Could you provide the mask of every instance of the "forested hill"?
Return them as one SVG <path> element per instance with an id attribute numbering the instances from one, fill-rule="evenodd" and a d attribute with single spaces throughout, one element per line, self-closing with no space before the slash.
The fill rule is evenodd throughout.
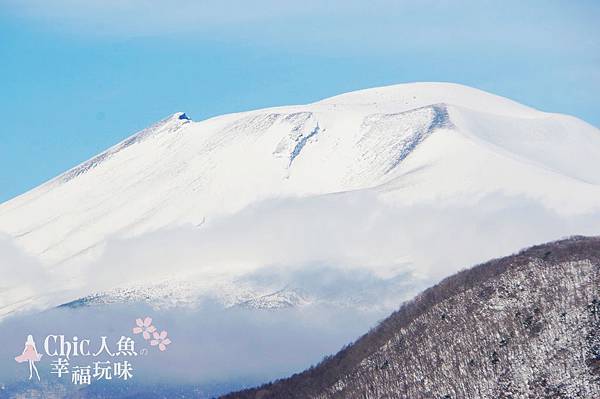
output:
<path id="1" fill-rule="evenodd" d="M 228 395 L 223 398 L 323 398 L 600 398 L 600 238 L 576 237 L 533 247 L 514 255 L 488 262 L 453 275 L 405 304 L 377 327 L 348 347 L 309 370 L 272 384 Z"/>

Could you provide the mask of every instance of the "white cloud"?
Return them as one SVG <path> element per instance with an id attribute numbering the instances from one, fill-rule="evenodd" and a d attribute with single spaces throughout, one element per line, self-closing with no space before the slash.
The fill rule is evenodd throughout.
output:
<path id="1" fill-rule="evenodd" d="M 228 0 L 216 2 L 183 0 L 170 1 L 144 0 L 119 1 L 115 0 L 95 1 L 59 0 L 50 2 L 42 0 L 3 0 L 6 10 L 14 14 L 45 22 L 59 28 L 74 29 L 96 34 L 141 35 L 158 33 L 187 32 L 193 31 L 206 32 L 217 27 L 251 23 L 283 16 L 308 13 L 308 8 L 298 3 L 282 2 L 270 0 L 263 0 L 253 3 L 241 0 Z"/>
<path id="2" fill-rule="evenodd" d="M 466 1 L 457 3 L 440 0 L 414 1 L 379 0 L 368 2 L 358 0 L 285 2 L 272 0 L 245 1 L 241 0 L 207 1 L 179 0 L 170 1 L 148 0 L 92 0 L 88 1 L 66 0 L 0 0 L 0 5 L 7 15 L 23 18 L 47 29 L 94 37 L 176 36 L 193 41 L 233 42 L 282 47 L 288 51 L 381 53 L 389 55 L 403 50 L 420 51 L 425 45 L 427 53 L 434 50 L 438 53 L 473 52 L 474 44 L 483 54 L 493 49 L 511 52 L 525 50 L 548 53 L 580 50 L 581 55 L 598 48 L 597 29 L 593 16 L 598 14 L 600 9 L 592 6 L 564 7 L 557 3 L 541 7 L 520 2 L 498 3 Z"/>
<path id="3" fill-rule="evenodd" d="M 462 268 L 498 256 L 507 255 L 522 247 L 572 234 L 590 234 L 600 221 L 598 213 L 566 220 L 530 200 L 493 195 L 486 197 L 475 207 L 425 205 L 400 207 L 386 205 L 370 194 L 346 193 L 307 199 L 280 199 L 263 202 L 229 217 L 209 221 L 202 228 L 186 227 L 160 231 L 131 239 L 110 241 L 101 259 L 87 267 L 89 278 L 82 287 L 81 294 L 139 279 L 161 281 L 166 275 L 195 273 L 199 276 L 217 272 L 240 276 L 241 281 L 259 284 L 270 283 L 300 287 L 313 294 L 336 299 L 358 293 L 373 303 L 387 302 L 387 309 L 375 308 L 369 311 L 351 306 L 343 307 L 317 304 L 302 308 L 269 312 L 237 308 L 224 309 L 219 303 L 203 302 L 196 308 L 170 308 L 158 310 L 147 304 L 53 309 L 42 314 L 13 317 L 0 322 L 5 344 L 0 350 L 0 359 L 7 358 L 21 344 L 25 333 L 41 336 L 57 331 L 75 335 L 117 334 L 137 317 L 150 314 L 168 330 L 174 342 L 168 353 L 169 369 L 157 369 L 154 362 L 139 364 L 140 375 L 155 382 L 162 379 L 201 383 L 227 382 L 230 388 L 244 382 L 259 382 L 300 370 L 358 336 L 398 306 L 407 293 Z M 48 276 L 4 241 L 2 264 L 22 265 L 23 274 L 10 276 L 9 286 L 25 285 L 42 290 Z M 417 280 L 405 271 L 417 271 L 430 278 Z M 0 370 L 15 370 L 13 363 L 3 366 L 0 361 Z M 387 277 L 398 272 L 396 281 Z M 8 268 L 3 268 L 3 276 L 8 276 Z"/>
<path id="4" fill-rule="evenodd" d="M 271 268 L 289 269 L 291 273 L 309 265 L 322 265 L 342 271 L 365 271 L 384 280 L 400 274 L 411 273 L 436 280 L 468 266 L 510 253 L 526 246 L 575 234 L 593 234 L 600 219 L 598 214 L 564 218 L 527 199 L 494 195 L 486 197 L 475 207 L 425 205 L 396 207 L 383 203 L 373 195 L 366 193 L 345 193 L 314 198 L 269 200 L 250 207 L 232 216 L 210 221 L 200 228 L 186 227 L 160 231 L 131 239 L 109 241 L 103 256 L 89 267 L 90 284 L 113 287 L 124 281 L 159 281 L 166 276 L 194 274 L 240 276 Z"/>
<path id="5" fill-rule="evenodd" d="M 36 259 L 27 255 L 15 245 L 14 240 L 4 235 L 0 235 L 0 314 L 8 314 L 17 309 L 26 308 L 33 306 L 45 306 L 45 295 L 56 290 L 55 280 L 51 273 Z"/>
<path id="6" fill-rule="evenodd" d="M 383 290 L 391 294 L 389 302 L 395 307 L 406 294 L 394 278 L 409 279 L 411 284 L 435 281 L 465 267 L 496 257 L 507 255 L 523 247 L 575 234 L 593 234 L 600 220 L 599 214 L 564 218 L 527 199 L 494 195 L 486 197 L 475 207 L 426 205 L 418 206 L 393 206 L 382 202 L 370 193 L 351 192 L 314 198 L 269 200 L 249 207 L 234 215 L 209 221 L 201 227 L 185 226 L 156 232 L 129 239 L 109 239 L 100 258 L 91 263 L 66 264 L 48 271 L 10 246 L 1 252 L 5 287 L 20 288 L 0 292 L 4 305 L 22 300 L 33 292 L 43 299 L 40 303 L 57 305 L 83 296 L 134 284 L 152 285 L 168 279 L 197 279 L 209 281 L 245 279 L 252 285 L 272 272 L 272 282 L 263 286 L 293 286 L 309 292 L 342 296 L 355 292 Z M 347 280 L 346 286 L 333 283 L 327 288 L 319 287 L 319 277 L 313 278 L 306 273 L 320 268 L 323 273 Z M 344 276 L 353 273 L 364 277 L 365 291 Z M 51 303 L 43 296 L 54 290 Z M 392 295 L 395 288 L 399 295 Z"/>

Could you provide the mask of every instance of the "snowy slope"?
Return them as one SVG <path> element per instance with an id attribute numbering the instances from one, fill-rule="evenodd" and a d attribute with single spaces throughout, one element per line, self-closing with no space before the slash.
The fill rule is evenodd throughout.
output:
<path id="1" fill-rule="evenodd" d="M 381 212 L 417 206 L 433 219 L 408 220 L 398 226 L 398 240 L 411 240 L 411 233 L 423 223 L 435 226 L 435 213 L 464 207 L 480 216 L 502 217 L 502 210 L 522 206 L 523 216 L 509 213 L 502 230 L 481 239 L 502 241 L 511 235 L 509 231 L 513 218 L 517 229 L 527 225 L 527 215 L 539 211 L 552 215 L 552 229 L 534 228 L 514 243 L 510 240 L 470 257 L 458 250 L 449 252 L 454 266 L 499 255 L 505 250 L 567 235 L 600 233 L 592 226 L 600 226 L 600 130 L 573 117 L 537 111 L 509 100 L 465 86 L 443 83 L 415 83 L 358 91 L 306 105 L 272 108 L 222 116 L 199 122 L 190 121 L 184 113 L 178 113 L 137 134 L 101 154 L 29 192 L 0 205 L 0 232 L 12 237 L 19 248 L 42 263 L 43 267 L 70 276 L 69 288 L 77 287 L 83 265 L 102 259 L 108 239 L 129 239 L 183 226 L 201 230 L 244 211 L 248 206 L 283 198 L 333 200 L 361 193 L 373 194 L 382 205 Z M 411 264 L 413 270 L 436 274 L 421 254 L 411 251 L 419 242 L 386 259 L 394 259 L 397 264 Z M 219 267 L 218 281 L 265 265 L 258 261 L 237 259 Z M 484 221 L 456 215 L 455 230 L 467 230 L 476 235 Z M 264 296 L 282 289 L 270 286 L 256 295 Z M 451 227 L 438 227 L 447 230 L 448 241 L 461 238 L 459 233 L 452 237 Z M 368 248 L 360 256 L 369 257 Z M 395 265 L 390 273 L 398 275 Z"/>

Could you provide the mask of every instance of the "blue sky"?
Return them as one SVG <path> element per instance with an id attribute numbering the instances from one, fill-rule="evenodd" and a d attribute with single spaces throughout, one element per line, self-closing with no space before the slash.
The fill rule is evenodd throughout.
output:
<path id="1" fill-rule="evenodd" d="M 224 0 L 217 2 L 196 1 L 106 0 L 0 0 L 0 202 L 14 197 L 94 155 L 132 133 L 178 110 L 197 120 L 220 114 L 270 106 L 309 102 L 351 90 L 411 81 L 448 81 L 466 84 L 499 94 L 546 111 L 569 113 L 600 127 L 600 1 L 353 1 L 305 1 L 301 2 Z"/>

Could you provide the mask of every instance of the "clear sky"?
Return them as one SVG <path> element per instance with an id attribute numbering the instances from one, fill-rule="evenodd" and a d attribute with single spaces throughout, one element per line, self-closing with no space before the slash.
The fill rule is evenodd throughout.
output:
<path id="1" fill-rule="evenodd" d="M 0 202 L 12 198 L 94 155 L 140 129 L 176 111 L 185 111 L 194 121 L 220 114 L 270 106 L 309 102 L 350 90 L 413 81 L 450 81 L 478 87 L 546 111 L 569 113 L 600 127 L 600 1 L 414 1 L 327 1 L 173 0 L 167 1 L 137 0 L 0 0 Z"/>

